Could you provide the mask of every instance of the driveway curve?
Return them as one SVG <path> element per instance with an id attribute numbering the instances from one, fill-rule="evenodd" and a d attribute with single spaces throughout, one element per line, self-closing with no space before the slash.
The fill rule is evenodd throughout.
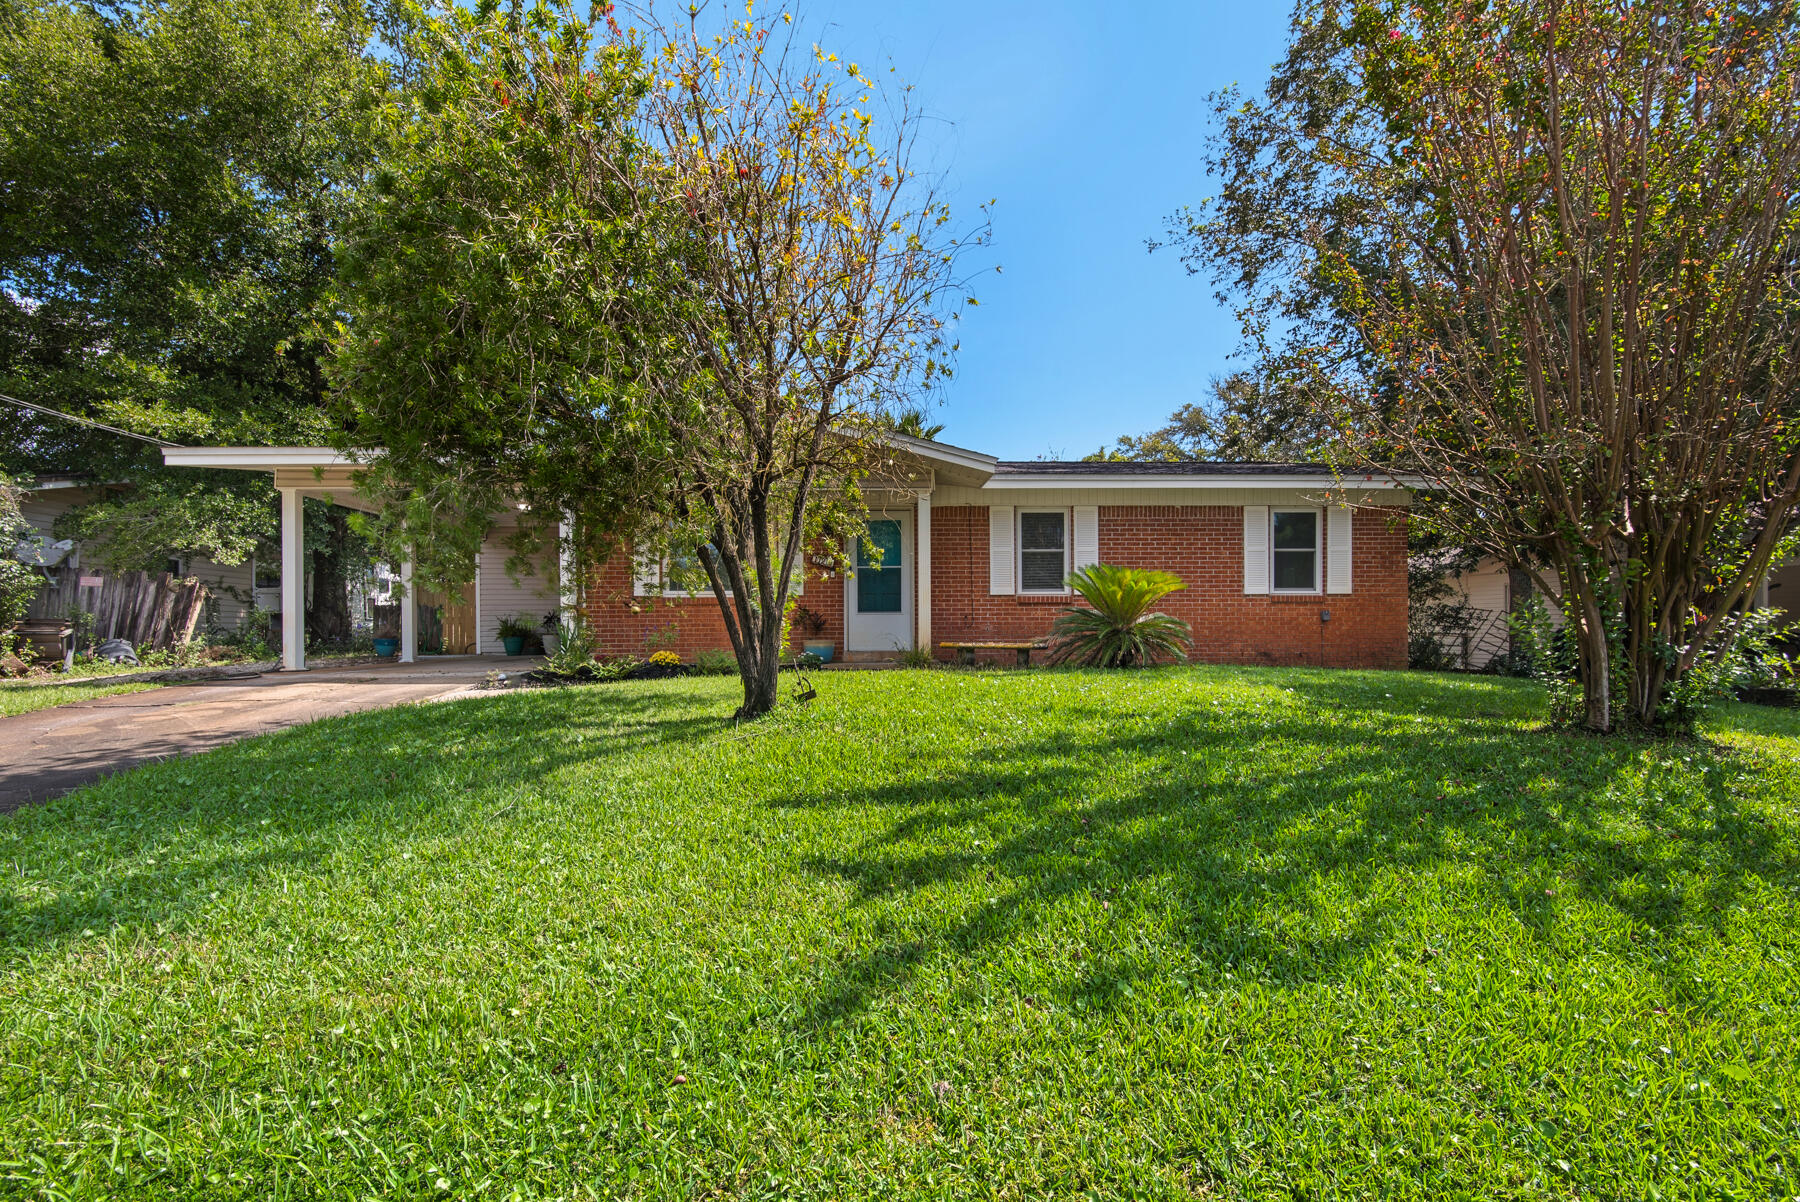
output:
<path id="1" fill-rule="evenodd" d="M 241 739 L 329 717 L 404 703 L 445 699 L 475 690 L 492 669 L 515 673 L 535 661 L 449 657 L 405 665 L 365 666 L 194 683 L 95 699 L 0 719 L 0 813 L 65 793 L 106 775 L 157 760 L 198 753 Z"/>

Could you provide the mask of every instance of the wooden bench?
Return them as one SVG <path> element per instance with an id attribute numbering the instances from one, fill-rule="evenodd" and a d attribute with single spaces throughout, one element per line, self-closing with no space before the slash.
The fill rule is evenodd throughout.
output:
<path id="1" fill-rule="evenodd" d="M 14 630 L 40 659 L 54 658 L 62 661 L 65 672 L 73 669 L 75 645 L 73 627 L 66 622 L 56 619 L 28 619 L 18 625 Z"/>
<path id="2" fill-rule="evenodd" d="M 957 651 L 957 663 L 967 666 L 975 664 L 975 653 L 980 650 L 1010 650 L 1016 652 L 1018 667 L 1029 667 L 1031 653 L 1036 650 L 1045 650 L 1048 644 L 1046 640 L 1039 640 L 1015 642 L 999 641 L 941 642 L 938 647 Z"/>

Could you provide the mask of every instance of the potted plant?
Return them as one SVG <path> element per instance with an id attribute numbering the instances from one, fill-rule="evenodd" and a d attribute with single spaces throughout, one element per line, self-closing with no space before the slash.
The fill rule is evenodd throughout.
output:
<path id="1" fill-rule="evenodd" d="M 520 616 L 511 616 L 500 619 L 497 625 L 497 634 L 508 656 L 520 656 L 523 652 L 526 640 L 538 632 L 536 626 Z"/>
<path id="2" fill-rule="evenodd" d="M 541 639 L 545 656 L 556 656 L 562 640 L 561 621 L 561 614 L 559 610 L 553 610 L 543 615 Z"/>
<path id="3" fill-rule="evenodd" d="M 373 636 L 373 650 L 377 656 L 385 658 L 397 656 L 400 641 L 391 616 L 391 607 L 378 607 L 378 610 L 390 610 L 381 615 L 381 619 Z"/>
<path id="4" fill-rule="evenodd" d="M 833 658 L 834 640 L 818 637 L 823 633 L 826 624 L 823 617 L 805 605 L 795 607 L 793 621 L 803 634 L 802 645 L 804 654 L 815 656 L 821 664 L 830 662 Z"/>

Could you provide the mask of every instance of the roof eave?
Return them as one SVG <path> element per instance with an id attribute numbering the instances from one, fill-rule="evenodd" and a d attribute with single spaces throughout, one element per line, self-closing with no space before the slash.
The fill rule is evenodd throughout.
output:
<path id="1" fill-rule="evenodd" d="M 1130 474 L 1097 472 L 1092 474 L 1060 472 L 1056 473 L 1010 473 L 993 477 L 982 487 L 987 490 L 1071 487 L 1118 489 L 1211 489 L 1312 488 L 1350 487 L 1384 489 L 1411 489 L 1421 487 L 1423 482 L 1408 476 L 1365 474 L 1357 478 L 1314 474 L 1193 474 L 1181 475 L 1165 473 Z"/>
<path id="2" fill-rule="evenodd" d="M 328 447 L 278 447 L 205 446 L 195 447 L 163 448 L 164 465 L 228 470 L 273 471 L 282 468 L 321 468 L 355 466 L 365 463 L 369 457 L 365 452 L 342 452 Z"/>

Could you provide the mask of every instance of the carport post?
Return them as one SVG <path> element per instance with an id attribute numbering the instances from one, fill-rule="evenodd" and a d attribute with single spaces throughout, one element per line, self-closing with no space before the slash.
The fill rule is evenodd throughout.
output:
<path id="1" fill-rule="evenodd" d="M 574 611 L 579 602 L 576 555 L 573 543 L 573 516 L 566 511 L 558 529 L 559 562 L 558 567 L 559 604 L 562 611 L 559 622 L 574 622 Z"/>
<path id="2" fill-rule="evenodd" d="M 305 580 L 303 561 L 304 511 L 301 490 L 284 486 L 280 491 L 281 529 L 282 665 L 283 671 L 305 671 L 305 632 L 304 628 Z"/>
<path id="3" fill-rule="evenodd" d="M 399 663 L 411 663 L 415 661 L 417 649 L 417 602 L 413 594 L 413 550 L 409 545 L 406 559 L 401 563 L 400 574 L 402 592 L 400 635 L 401 639 Z"/>

